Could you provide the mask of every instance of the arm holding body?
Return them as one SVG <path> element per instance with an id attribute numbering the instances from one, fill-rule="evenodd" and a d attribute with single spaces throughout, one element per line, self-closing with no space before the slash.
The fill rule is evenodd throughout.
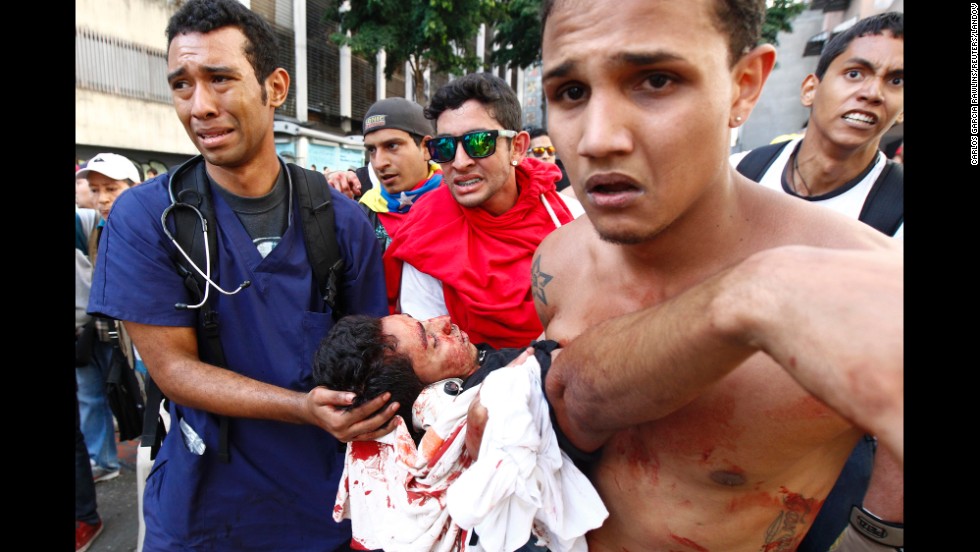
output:
<path id="1" fill-rule="evenodd" d="M 545 387 L 562 429 L 577 446 L 588 451 L 599 447 L 617 430 L 659 418 L 681 408 L 752 355 L 761 351 L 773 358 L 804 387 L 854 424 L 875 434 L 902 461 L 903 369 L 903 248 L 854 251 L 790 246 L 763 251 L 658 305 L 600 323 L 571 342 L 553 366 Z"/>
<path id="2" fill-rule="evenodd" d="M 344 413 L 336 408 L 350 403 L 347 395 L 318 388 L 308 393 L 299 388 L 291 389 L 260 381 L 252 377 L 203 362 L 199 355 L 196 328 L 197 314 L 193 311 L 173 308 L 176 303 L 187 303 L 190 298 L 173 264 L 175 248 L 161 227 L 160 211 L 170 203 L 163 185 L 131 190 L 118 199 L 99 245 L 100 255 L 88 310 L 123 320 L 151 375 L 166 395 L 176 403 L 223 415 L 313 424 L 322 427 L 339 439 L 350 440 L 363 433 L 386 432 L 385 423 L 394 411 L 381 418 L 368 416 L 370 407 L 378 408 L 385 403 L 368 404 L 365 409 Z M 341 206 L 340 202 L 351 203 L 334 192 L 338 242 L 345 257 L 354 261 L 347 263 L 342 292 L 347 306 L 355 312 L 368 311 L 377 314 L 386 311 L 379 247 L 368 223 L 353 204 Z M 219 259 L 224 259 L 223 269 L 228 275 L 241 268 L 219 250 Z M 353 243 L 366 243 L 362 256 L 352 256 Z M 360 242 L 351 236 L 361 233 Z"/>
<path id="3" fill-rule="evenodd" d="M 293 423 L 304 423 L 319 426 L 341 441 L 370 440 L 385 434 L 394 428 L 391 419 L 398 407 L 397 402 L 375 414 L 388 400 L 388 393 L 347 412 L 341 408 L 352 403 L 353 394 L 318 387 L 306 394 L 255 380 L 229 370 L 199 360 L 195 328 L 158 326 L 129 322 L 125 324 L 153 379 L 167 396 L 176 403 L 226 416 L 267 419 Z"/>

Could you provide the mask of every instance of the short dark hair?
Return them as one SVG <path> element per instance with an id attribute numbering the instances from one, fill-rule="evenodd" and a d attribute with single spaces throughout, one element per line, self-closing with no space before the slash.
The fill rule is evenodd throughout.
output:
<path id="1" fill-rule="evenodd" d="M 721 32 L 728 35 L 729 57 L 729 66 L 733 65 L 761 41 L 761 33 L 766 11 L 765 0 L 715 0 L 715 25 Z M 543 32 L 548 17 L 559 0 L 543 0 L 541 8 L 541 27 Z"/>
<path id="2" fill-rule="evenodd" d="M 531 139 L 543 136 L 549 136 L 549 134 L 544 128 L 540 127 L 529 127 L 525 129 L 529 134 Z"/>
<path id="3" fill-rule="evenodd" d="M 349 315 L 338 320 L 321 342 L 315 355 L 313 370 L 314 384 L 325 386 L 333 390 L 354 392 L 356 397 L 347 410 L 358 406 L 388 391 L 392 393 L 389 403 L 396 401 L 400 404 L 399 412 L 405 419 L 407 426 L 411 429 L 411 408 L 424 386 L 415 373 L 409 356 L 395 351 L 396 343 L 394 337 L 383 333 L 380 318 L 364 315 Z"/>
<path id="4" fill-rule="evenodd" d="M 822 80 L 830 64 L 846 50 L 852 41 L 860 37 L 881 35 L 888 30 L 895 38 L 904 40 L 904 14 L 900 12 L 886 12 L 862 19 L 844 31 L 832 37 L 825 45 L 819 58 L 815 72 L 816 77 Z"/>
<path id="5" fill-rule="evenodd" d="M 490 73 L 479 72 L 469 74 L 451 81 L 436 91 L 429 105 L 424 111 L 426 117 L 434 121 L 445 111 L 458 108 L 468 100 L 476 100 L 484 106 L 492 117 L 507 130 L 521 131 L 522 112 L 520 103 L 515 93 L 503 79 Z"/>
<path id="6" fill-rule="evenodd" d="M 207 33 L 228 26 L 236 27 L 243 33 L 246 39 L 244 53 L 251 65 L 260 84 L 278 67 L 279 49 L 276 36 L 268 22 L 237 0 L 190 0 L 185 4 L 170 18 L 166 31 L 169 49 L 173 40 L 177 35 L 185 33 Z M 266 95 L 263 88 L 263 103 Z"/>

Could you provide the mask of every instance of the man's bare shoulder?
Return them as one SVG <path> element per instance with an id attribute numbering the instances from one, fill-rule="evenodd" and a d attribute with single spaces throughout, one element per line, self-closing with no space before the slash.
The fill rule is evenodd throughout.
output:
<path id="1" fill-rule="evenodd" d="M 598 237 L 587 217 L 582 216 L 549 234 L 536 249 L 532 264 L 532 293 L 539 318 L 546 329 L 563 302 L 570 298 L 569 291 L 580 288 L 579 282 L 594 269 Z"/>
<path id="2" fill-rule="evenodd" d="M 759 250 L 786 245 L 806 245 L 822 247 L 854 249 L 887 249 L 895 247 L 896 241 L 862 222 L 846 216 L 824 206 L 811 203 L 749 182 L 744 188 L 753 198 L 748 203 L 751 207 L 751 216 L 755 221 L 753 230 Z"/>
<path id="3" fill-rule="evenodd" d="M 582 216 L 549 234 L 538 247 L 534 256 L 534 265 L 547 267 L 548 272 L 561 280 L 555 283 L 563 287 L 574 280 L 594 273 L 602 256 L 606 254 L 609 245 L 601 240 L 587 216 Z"/>
<path id="4" fill-rule="evenodd" d="M 801 202 L 806 210 L 806 215 L 800 217 L 801 224 L 798 228 L 806 233 L 801 236 L 800 244 L 834 248 L 880 250 L 878 249 L 891 249 L 901 242 L 889 237 L 865 223 L 822 206 Z"/>
<path id="5" fill-rule="evenodd" d="M 587 216 L 583 215 L 557 229 L 546 236 L 539 245 L 534 256 L 542 254 L 551 254 L 562 252 L 567 260 L 574 257 L 568 253 L 583 252 L 589 248 L 592 241 L 597 240 L 597 236 Z"/>

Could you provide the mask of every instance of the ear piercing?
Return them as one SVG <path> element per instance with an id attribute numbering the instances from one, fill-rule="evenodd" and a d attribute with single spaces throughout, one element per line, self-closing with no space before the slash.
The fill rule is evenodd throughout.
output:
<path id="1" fill-rule="evenodd" d="M 516 160 L 512 160 L 511 163 L 513 166 L 517 166 L 518 165 L 518 161 Z"/>

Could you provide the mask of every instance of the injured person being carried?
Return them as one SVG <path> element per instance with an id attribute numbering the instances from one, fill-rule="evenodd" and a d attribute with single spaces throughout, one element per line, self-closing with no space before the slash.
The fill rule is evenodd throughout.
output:
<path id="1" fill-rule="evenodd" d="M 563 448 L 580 459 L 555 430 L 541 383 L 558 343 L 551 341 L 532 342 L 533 355 L 523 349 L 494 349 L 485 344 L 475 344 L 446 316 L 420 321 L 402 313 L 381 318 L 353 314 L 339 320 L 319 346 L 314 363 L 315 384 L 357 394 L 351 409 L 387 391 L 400 406 L 393 431 L 377 440 L 348 442 L 343 473 L 334 509 L 334 520 L 352 519 L 353 548 L 383 549 L 387 552 L 481 550 L 492 552 L 512 552 L 529 541 L 558 552 L 587 550 L 585 533 L 600 526 L 608 513 L 593 486 Z M 484 430 L 475 462 L 465 447 L 467 411 L 476 396 L 491 415 Z"/>

